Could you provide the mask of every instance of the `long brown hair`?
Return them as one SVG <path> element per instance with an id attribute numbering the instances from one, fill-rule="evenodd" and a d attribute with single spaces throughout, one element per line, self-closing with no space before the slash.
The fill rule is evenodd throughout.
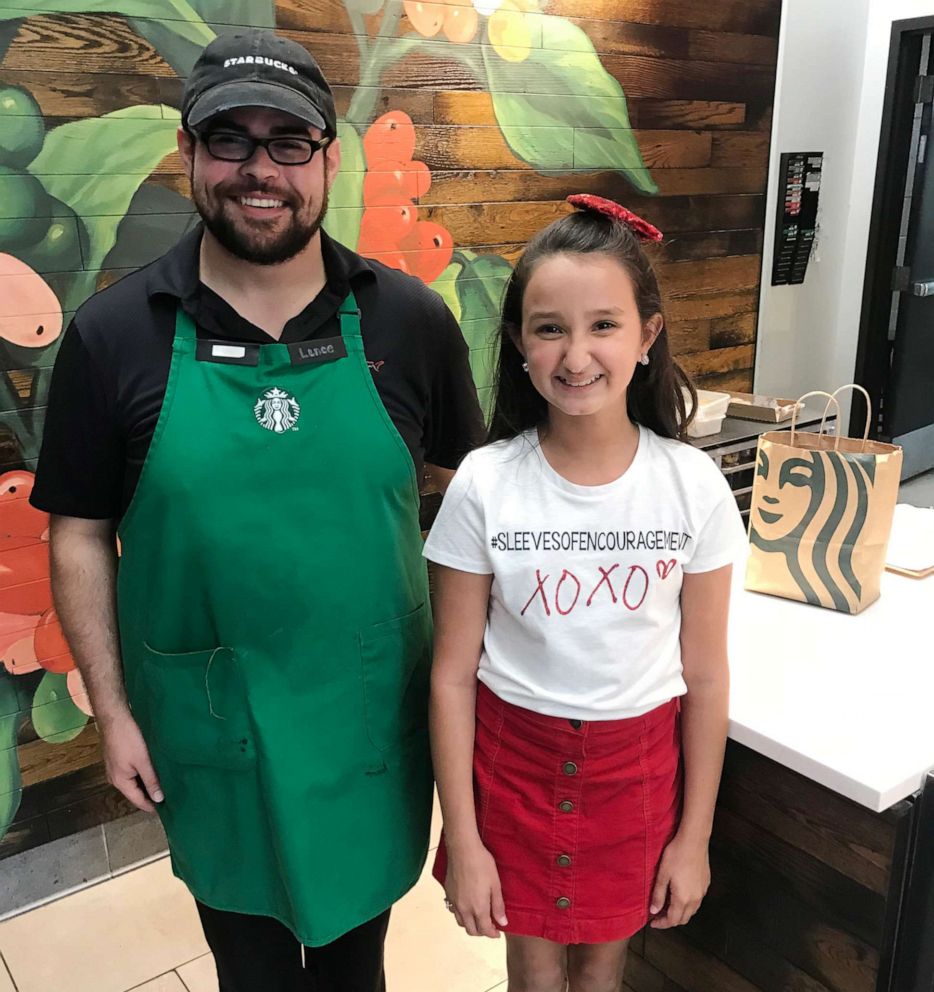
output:
<path id="1" fill-rule="evenodd" d="M 508 439 L 547 423 L 548 405 L 522 367 L 524 360 L 515 343 L 521 329 L 523 295 L 537 263 L 553 255 L 602 253 L 619 261 L 631 278 L 638 311 L 643 324 L 657 313 L 662 314 L 663 327 L 651 348 L 649 366 L 637 364 L 627 392 L 627 408 L 630 419 L 665 437 L 683 440 L 697 404 L 697 394 L 691 380 L 671 356 L 660 291 L 654 269 L 636 234 L 624 223 L 592 211 L 577 211 L 550 224 L 532 238 L 507 283 L 498 332 L 498 359 L 493 382 L 493 410 L 487 442 Z M 691 411 L 687 412 L 682 386 L 691 396 Z"/>

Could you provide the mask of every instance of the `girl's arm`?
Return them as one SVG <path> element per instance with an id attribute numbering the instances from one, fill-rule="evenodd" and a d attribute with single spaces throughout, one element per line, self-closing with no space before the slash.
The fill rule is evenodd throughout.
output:
<path id="1" fill-rule="evenodd" d="M 483 845 L 478 832 L 473 785 L 473 763 L 477 674 L 487 616 L 492 575 L 476 574 L 435 565 L 435 642 L 431 684 L 430 724 L 433 760 L 443 818 L 448 867 L 445 889 L 459 923 L 472 935 L 500 936 L 493 922 L 507 924 L 495 863 Z"/>
<path id="2" fill-rule="evenodd" d="M 650 911 L 661 914 L 652 921 L 651 927 L 662 929 L 686 923 L 698 909 L 710 883 L 708 850 L 727 734 L 729 677 L 727 651 L 727 627 L 732 565 L 714 571 L 684 575 L 681 596 L 681 647 L 683 671 L 688 693 L 682 698 L 681 722 L 684 765 L 684 795 L 682 816 L 677 833 L 664 852 L 652 897 Z"/>

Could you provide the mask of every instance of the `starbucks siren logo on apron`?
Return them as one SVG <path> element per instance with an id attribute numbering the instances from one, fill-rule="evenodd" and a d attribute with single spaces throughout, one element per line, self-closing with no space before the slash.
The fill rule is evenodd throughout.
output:
<path id="1" fill-rule="evenodd" d="M 295 398 L 279 388 L 275 387 L 264 393 L 254 406 L 254 414 L 259 424 L 266 429 L 280 434 L 295 428 L 301 412 L 300 405 Z"/>

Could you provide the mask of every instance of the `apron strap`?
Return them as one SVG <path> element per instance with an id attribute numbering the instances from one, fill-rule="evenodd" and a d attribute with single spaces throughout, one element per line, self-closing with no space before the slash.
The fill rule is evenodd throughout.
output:
<path id="1" fill-rule="evenodd" d="M 179 303 L 176 310 L 175 333 L 176 338 L 189 341 L 196 343 L 197 339 L 197 335 L 195 323 Z"/>
<path id="2" fill-rule="evenodd" d="M 344 339 L 353 338 L 358 339 L 362 337 L 361 328 L 361 313 L 358 307 L 353 291 L 351 289 L 339 308 L 339 317 L 341 334 Z"/>

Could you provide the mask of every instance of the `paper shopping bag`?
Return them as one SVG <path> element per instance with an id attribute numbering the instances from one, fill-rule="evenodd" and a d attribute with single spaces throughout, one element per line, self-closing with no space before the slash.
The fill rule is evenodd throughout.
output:
<path id="1" fill-rule="evenodd" d="M 790 431 L 767 432 L 759 440 L 749 519 L 750 552 L 745 579 L 747 589 L 853 614 L 859 613 L 878 598 L 901 473 L 902 451 L 899 446 L 868 440 L 870 398 L 861 387 L 854 387 L 865 394 L 867 405 L 867 428 L 861 440 L 825 434 L 823 422 L 818 433 L 797 432 L 793 418 Z M 829 405 L 838 405 L 836 393 L 807 393 L 799 402 L 811 395 L 827 396 Z"/>

